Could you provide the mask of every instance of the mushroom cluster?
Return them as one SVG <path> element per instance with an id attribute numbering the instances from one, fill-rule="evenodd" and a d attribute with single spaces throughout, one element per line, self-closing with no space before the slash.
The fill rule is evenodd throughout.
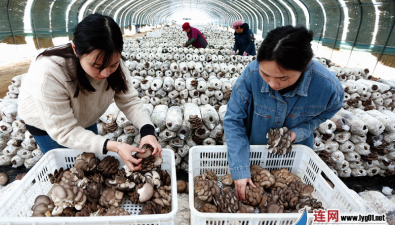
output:
<path id="1" fill-rule="evenodd" d="M 286 168 L 270 171 L 257 165 L 252 165 L 250 168 L 252 180 L 256 188 L 249 184 L 246 187 L 246 199 L 242 202 L 238 201 L 233 191 L 233 182 L 230 175 L 226 175 L 218 179 L 225 187 L 221 189 L 217 184 L 217 177 L 213 171 L 208 170 L 204 173 L 194 178 L 194 187 L 195 197 L 205 203 L 198 209 L 201 212 L 206 212 L 213 213 L 217 212 L 228 213 L 253 213 L 256 207 L 260 213 L 287 213 L 296 212 L 305 207 L 311 212 L 316 209 L 322 209 L 322 203 L 311 197 L 314 190 L 312 185 L 305 184 L 297 177 L 291 173 Z"/>
<path id="2" fill-rule="evenodd" d="M 268 138 L 268 142 L 267 147 L 270 153 L 277 154 L 281 155 L 289 153 L 292 151 L 291 138 L 291 132 L 287 127 L 283 127 L 281 128 L 270 128 L 270 129 L 266 136 Z"/>
<path id="3" fill-rule="evenodd" d="M 166 213 L 171 210 L 171 179 L 167 171 L 160 169 L 162 160 L 153 160 L 161 163 L 143 173 L 139 172 L 131 172 L 126 165 L 119 170 L 120 163 L 115 157 L 107 156 L 100 161 L 93 153 L 83 153 L 77 156 L 73 167 L 66 169 L 61 168 L 48 175 L 49 180 L 54 186 L 48 195 L 49 196 L 41 195 L 36 198 L 35 204 L 32 208 L 33 216 L 117 216 L 128 215 L 130 214 L 121 207 L 121 201 L 125 198 L 129 198 L 132 203 L 147 203 L 151 209 L 154 203 L 156 209 L 160 206 L 160 210 L 155 210 L 147 211 L 144 207 L 142 213 L 146 214 L 155 212 Z M 152 147 L 145 146 L 145 152 L 149 152 Z"/>

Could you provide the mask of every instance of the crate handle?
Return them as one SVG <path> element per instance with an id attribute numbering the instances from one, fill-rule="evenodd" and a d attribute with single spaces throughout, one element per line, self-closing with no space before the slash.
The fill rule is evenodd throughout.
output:
<path id="1" fill-rule="evenodd" d="M 334 184 L 322 170 L 321 175 L 322 176 L 324 180 L 326 180 L 328 185 L 333 189 L 334 189 L 335 185 Z"/>

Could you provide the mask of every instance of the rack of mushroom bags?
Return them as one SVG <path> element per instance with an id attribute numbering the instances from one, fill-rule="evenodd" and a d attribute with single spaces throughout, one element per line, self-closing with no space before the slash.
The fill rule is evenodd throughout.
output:
<path id="1" fill-rule="evenodd" d="M 130 71 L 133 86 L 137 91 L 156 128 L 158 139 L 162 147 L 174 150 L 177 168 L 188 171 L 188 149 L 197 145 L 221 145 L 225 142 L 222 124 L 226 111 L 226 105 L 231 95 L 232 87 L 244 69 L 251 61 L 255 60 L 254 56 L 230 56 L 234 41 L 234 36 L 232 32 L 209 26 L 198 27 L 204 34 L 209 44 L 205 49 L 184 48 L 180 45 L 187 39 L 180 26 L 164 27 L 160 38 L 152 38 L 142 37 L 134 39 L 126 39 L 122 55 L 125 59 L 125 65 Z M 314 149 L 333 171 L 341 177 L 382 175 L 393 174 L 395 170 L 394 125 L 395 118 L 393 101 L 395 97 L 395 82 L 373 78 L 365 68 L 346 68 L 337 66 L 329 60 L 317 57 L 313 59 L 321 63 L 334 73 L 342 83 L 346 92 L 343 107 L 332 119 L 323 123 L 314 131 L 315 139 Z M 26 130 L 17 115 L 17 101 L 20 84 L 23 79 L 22 75 L 14 78 L 7 94 L 0 104 L 2 115 L 0 134 L 0 165 L 29 166 L 41 157 L 38 148 L 30 134 Z M 139 130 L 131 124 L 113 102 L 98 122 L 99 134 L 111 139 L 137 146 L 140 140 Z M 260 45 L 262 40 L 255 40 L 256 50 Z"/>

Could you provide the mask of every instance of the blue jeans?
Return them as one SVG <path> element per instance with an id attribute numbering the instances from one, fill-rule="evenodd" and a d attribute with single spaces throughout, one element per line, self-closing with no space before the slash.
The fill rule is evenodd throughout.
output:
<path id="1" fill-rule="evenodd" d="M 40 148 L 43 153 L 44 154 L 53 149 L 60 148 L 68 148 L 59 144 L 48 135 L 40 136 L 33 135 L 33 136 Z M 89 130 L 93 132 L 97 135 L 98 133 L 97 125 L 96 123 L 91 126 L 85 129 L 88 130 Z"/>

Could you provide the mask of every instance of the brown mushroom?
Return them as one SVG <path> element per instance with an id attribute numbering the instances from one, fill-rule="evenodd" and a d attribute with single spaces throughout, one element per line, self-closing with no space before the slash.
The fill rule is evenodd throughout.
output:
<path id="1" fill-rule="evenodd" d="M 270 128 L 270 129 L 266 136 L 268 138 L 267 147 L 270 153 L 276 154 L 280 154 L 280 155 L 289 153 L 292 151 L 291 138 L 291 132 L 287 127 L 283 127 L 281 128 L 274 128 L 276 129 Z"/>
<path id="2" fill-rule="evenodd" d="M 171 194 L 171 187 L 167 186 L 160 186 L 156 192 L 155 192 L 153 196 L 154 196 L 152 200 L 153 201 L 157 204 L 161 205 L 163 207 L 167 206 L 171 206 L 172 197 Z"/>
<path id="3" fill-rule="evenodd" d="M 195 181 L 194 187 L 195 193 L 199 199 L 204 201 L 211 202 L 213 198 L 214 195 L 221 192 L 221 191 L 217 184 L 211 180 L 200 180 L 196 182 Z"/>
<path id="4" fill-rule="evenodd" d="M 164 170 L 161 170 L 158 166 L 158 169 L 156 170 L 159 174 L 160 176 L 161 186 L 167 185 L 171 185 L 171 178 L 168 172 Z"/>
<path id="5" fill-rule="evenodd" d="M 108 179 L 107 178 L 105 182 L 107 186 L 112 187 L 117 190 L 122 191 L 132 191 L 135 186 L 136 186 L 134 182 L 129 181 L 126 177 L 118 176 L 116 176 L 114 180 Z"/>
<path id="6" fill-rule="evenodd" d="M 91 153 L 85 152 L 77 156 L 74 166 L 74 167 L 78 169 L 82 169 L 85 172 L 91 171 L 95 169 L 96 169 L 97 166 L 99 162 L 99 159 L 96 158 L 94 153 Z"/>
<path id="7" fill-rule="evenodd" d="M 252 176 L 252 179 L 255 185 L 259 187 L 269 188 L 273 186 L 275 182 L 275 177 L 271 174 L 269 170 L 263 168 L 257 172 L 256 172 L 258 168 L 254 168 L 255 174 L 256 175 Z"/>
<path id="8" fill-rule="evenodd" d="M 111 208 L 109 209 L 108 209 L 106 213 L 105 212 L 104 216 L 123 216 L 130 215 L 129 212 L 125 211 L 125 209 L 123 208 Z"/>
<path id="9" fill-rule="evenodd" d="M 254 213 L 254 207 L 249 205 L 245 205 L 240 202 L 238 202 L 239 206 L 238 205 L 239 211 L 238 209 L 237 213 Z"/>
<path id="10" fill-rule="evenodd" d="M 119 162 L 115 157 L 111 156 L 107 156 L 99 163 L 98 167 L 98 171 L 104 176 L 107 177 L 111 177 L 111 175 L 116 174 L 118 170 L 119 164 Z"/>
<path id="11" fill-rule="evenodd" d="M 138 189 L 142 188 L 144 184 L 142 183 L 141 183 L 137 185 L 135 189 L 136 190 L 132 192 L 128 192 L 129 198 L 131 202 L 135 204 L 139 203 L 139 195 L 137 191 L 138 191 Z"/>
<path id="12" fill-rule="evenodd" d="M 231 176 L 231 174 L 228 174 L 222 177 L 222 184 L 227 185 L 229 186 L 233 184 L 233 180 Z"/>
<path id="13" fill-rule="evenodd" d="M 118 207 L 118 206 L 121 201 L 123 197 L 123 192 L 115 190 L 111 188 L 104 190 L 102 195 L 99 200 L 99 204 L 104 207 L 107 208 L 114 207 Z"/>
<path id="14" fill-rule="evenodd" d="M 48 196 L 44 195 L 40 195 L 36 197 L 34 204 L 31 209 L 33 212 L 32 216 L 34 217 L 43 216 L 50 217 L 51 215 L 51 211 L 54 207 L 54 203 L 53 202 Z"/>
<path id="15" fill-rule="evenodd" d="M 87 185 L 86 190 L 88 191 L 86 192 L 88 196 L 92 199 L 99 199 L 103 192 L 103 187 L 101 183 L 91 182 Z"/>
<path id="16" fill-rule="evenodd" d="M 0 173 L 0 185 L 3 186 L 6 184 L 7 184 L 8 180 L 8 175 L 5 173 Z"/>
<path id="17" fill-rule="evenodd" d="M 199 212 L 212 213 L 217 213 L 218 211 L 217 212 L 217 207 L 214 205 L 209 203 L 205 203 L 204 205 L 200 207 Z"/>
<path id="18" fill-rule="evenodd" d="M 189 118 L 189 120 L 188 120 L 190 123 L 192 129 L 196 129 L 200 128 L 203 124 L 202 119 L 197 116 L 199 115 L 190 115 Z"/>
<path id="19" fill-rule="evenodd" d="M 283 168 L 279 170 L 273 170 L 272 173 L 276 181 L 277 184 L 277 182 L 284 183 L 283 181 L 285 181 L 286 186 L 287 185 L 292 182 L 295 182 L 297 180 L 295 176 L 285 168 Z"/>
<path id="20" fill-rule="evenodd" d="M 262 197 L 265 192 L 263 188 L 264 187 L 257 187 L 255 188 L 249 184 L 246 187 L 246 197 L 245 201 L 242 202 L 247 205 L 256 206 L 260 204 L 262 200 Z"/>
<path id="21" fill-rule="evenodd" d="M 183 180 L 177 180 L 177 193 L 184 193 L 187 188 L 187 182 Z"/>
<path id="22" fill-rule="evenodd" d="M 143 207 L 139 214 L 140 215 L 157 214 L 164 214 L 168 213 L 168 211 L 160 205 L 159 205 L 152 201 L 148 201 Z"/>
<path id="23" fill-rule="evenodd" d="M 239 210 L 238 206 L 239 206 L 236 196 L 229 187 L 223 189 L 219 192 L 216 192 L 213 199 L 215 204 L 218 208 L 218 212 L 219 211 L 223 213 L 235 213 Z"/>

